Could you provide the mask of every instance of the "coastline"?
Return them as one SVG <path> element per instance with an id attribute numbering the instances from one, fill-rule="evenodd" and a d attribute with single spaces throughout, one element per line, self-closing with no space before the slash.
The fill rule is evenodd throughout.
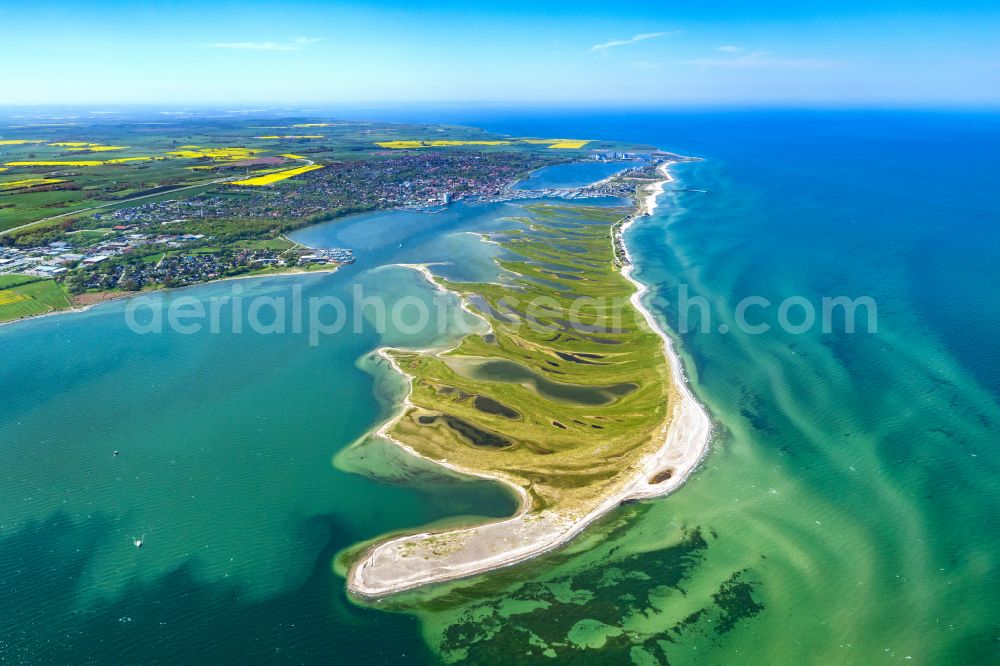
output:
<path id="1" fill-rule="evenodd" d="M 422 456 L 409 446 L 391 437 L 389 432 L 411 406 L 412 377 L 403 371 L 385 347 L 378 350 L 379 355 L 388 360 L 391 367 L 407 379 L 409 389 L 395 415 L 375 432 L 410 453 L 462 474 L 498 481 L 510 487 L 521 499 L 518 509 L 511 518 L 447 532 L 450 539 L 459 541 L 468 557 L 449 564 L 439 561 L 409 574 L 403 572 L 403 559 L 418 545 L 432 541 L 437 533 L 425 532 L 396 537 L 370 547 L 351 566 L 347 574 L 347 589 L 362 598 L 378 598 L 430 584 L 465 578 L 525 561 L 566 544 L 586 527 L 624 502 L 666 495 L 681 486 L 704 457 L 710 441 L 712 425 L 707 412 L 691 393 L 682 365 L 671 340 L 641 300 L 650 289 L 632 276 L 633 266 L 627 246 L 621 241 L 624 257 L 618 271 L 636 288 L 629 300 L 661 340 L 678 400 L 655 437 L 663 439 L 655 451 L 644 458 L 638 470 L 602 502 L 586 514 L 567 523 L 566 516 L 547 511 L 531 516 L 528 495 L 522 487 L 502 474 L 470 470 L 447 461 Z M 638 217 L 652 214 L 657 206 L 656 199 L 673 179 L 665 161 L 656 167 L 663 179 L 637 189 L 636 212 L 612 227 L 613 250 L 617 248 L 622 234 L 633 225 Z M 429 270 L 422 265 L 418 270 L 440 290 Z M 394 577 L 379 576 L 378 571 L 391 571 Z"/>
<path id="2" fill-rule="evenodd" d="M 390 431 L 411 406 L 412 378 L 402 370 L 387 348 L 381 348 L 376 352 L 410 383 L 410 388 L 393 417 L 382 424 L 375 433 L 389 440 L 407 452 L 459 473 L 503 483 L 520 499 L 517 510 L 510 518 L 447 532 L 450 536 L 463 534 L 467 541 L 474 541 L 469 558 L 455 566 L 443 566 L 423 574 L 388 582 L 379 580 L 378 575 L 367 576 L 376 568 L 392 568 L 399 558 L 396 546 L 431 540 L 441 532 L 426 532 L 393 538 L 371 547 L 364 558 L 353 563 L 348 574 L 347 588 L 359 596 L 378 597 L 438 582 L 468 577 L 527 560 L 564 545 L 589 525 L 626 501 L 665 495 L 682 485 L 700 461 L 708 447 L 711 425 L 707 414 L 688 389 L 679 358 L 674 351 L 671 341 L 641 301 L 650 288 L 634 279 L 631 255 L 620 236 L 641 216 L 653 214 L 657 207 L 657 198 L 674 179 L 665 160 L 655 167 L 662 179 L 636 187 L 634 213 L 612 224 L 613 249 L 621 248 L 619 272 L 634 286 L 628 300 L 642 315 L 650 329 L 660 336 L 670 371 L 670 399 L 676 401 L 653 435 L 655 450 L 647 454 L 598 505 L 585 514 L 569 516 L 553 512 L 532 514 L 528 493 L 511 478 L 503 474 L 471 470 L 443 459 L 422 456 L 409 446 L 391 437 Z M 231 280 L 277 277 L 308 273 L 330 273 L 338 268 L 313 270 L 297 270 L 233 276 L 182 287 L 123 293 L 99 302 L 6 322 L 15 323 L 40 317 L 86 311 L 102 303 L 165 291 L 171 291 Z M 438 283 L 426 264 L 394 264 L 415 270 L 439 290 L 450 291 Z M 490 324 L 471 309 L 465 298 L 458 296 L 461 308 Z M 446 349 L 423 350 L 440 353 Z"/>
<path id="3" fill-rule="evenodd" d="M 647 185 L 640 187 L 645 191 L 639 196 L 640 200 L 636 206 L 642 211 L 642 215 L 648 216 L 653 214 L 658 206 L 658 198 L 664 191 L 666 184 L 676 181 L 667 167 L 669 163 L 664 161 L 655 168 L 664 177 L 651 185 Z M 628 222 L 629 226 L 632 222 Z"/>
<path id="4" fill-rule="evenodd" d="M 178 287 L 161 287 L 144 291 L 124 292 L 90 303 L 82 305 L 73 305 L 69 308 L 47 312 L 2 322 L 0 322 L 0 327 L 54 316 L 84 313 L 95 307 L 116 301 L 154 294 L 185 290 L 228 281 L 247 279 L 279 277 L 304 274 L 323 274 L 336 272 L 339 266 L 328 269 L 302 270 L 295 270 L 224 277 L 194 284 L 185 285 Z"/>

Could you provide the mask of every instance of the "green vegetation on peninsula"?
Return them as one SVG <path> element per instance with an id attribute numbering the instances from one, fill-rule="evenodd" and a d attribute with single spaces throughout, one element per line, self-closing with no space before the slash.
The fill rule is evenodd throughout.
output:
<path id="1" fill-rule="evenodd" d="M 428 457 L 447 460 L 468 469 L 501 472 L 526 489 L 534 512 L 551 507 L 567 513 L 586 512 L 646 451 L 653 430 L 666 419 L 670 384 L 660 338 L 637 317 L 627 301 L 633 287 L 616 271 L 610 249 L 609 226 L 625 214 L 620 210 L 535 205 L 529 227 L 500 243 L 520 257 L 498 261 L 510 274 L 511 285 L 441 282 L 444 287 L 464 295 L 492 325 L 493 334 L 467 336 L 458 348 L 443 355 L 392 352 L 402 369 L 414 377 L 411 408 L 390 433 Z M 529 307 L 523 312 L 510 305 L 516 300 Z M 594 307 L 578 306 L 581 297 Z"/>
<path id="2" fill-rule="evenodd" d="M 698 421 L 679 436 L 670 426 L 675 418 L 691 425 L 689 403 L 678 387 L 678 371 L 665 352 L 664 340 L 635 302 L 636 284 L 621 270 L 623 258 L 615 236 L 626 209 L 583 206 L 536 204 L 523 207 L 529 215 L 515 228 L 490 236 L 507 251 L 497 262 L 503 271 L 500 283 L 461 283 L 435 279 L 438 285 L 460 295 L 492 325 L 489 333 L 467 335 L 456 348 L 446 351 L 382 351 L 412 382 L 402 413 L 378 432 L 414 453 L 460 471 L 505 481 L 520 493 L 522 505 L 519 513 L 507 520 L 455 530 L 398 537 L 372 547 L 361 555 L 348 573 L 348 587 L 357 594 L 373 596 L 393 593 L 433 582 L 467 576 L 526 559 L 564 543 L 592 520 L 627 499 L 657 495 L 676 487 L 700 458 L 708 428 Z"/>

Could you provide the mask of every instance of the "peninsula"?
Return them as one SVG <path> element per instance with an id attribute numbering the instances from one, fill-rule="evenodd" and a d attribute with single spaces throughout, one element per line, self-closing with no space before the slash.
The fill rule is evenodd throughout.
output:
<path id="1" fill-rule="evenodd" d="M 255 121 L 199 119 L 153 124 L 143 119 L 75 125 L 18 124 L 0 128 L 0 322 L 70 310 L 133 293 L 237 277 L 332 269 L 356 260 L 351 248 L 308 249 L 288 239 L 287 232 L 357 212 L 391 208 L 434 209 L 465 198 L 488 202 L 525 201 L 509 229 L 480 238 L 503 247 L 499 283 L 456 283 L 437 278 L 426 266 L 413 266 L 440 289 L 451 291 L 489 325 L 489 333 L 468 335 L 451 350 L 380 349 L 378 353 L 411 382 L 409 394 L 396 415 L 377 432 L 410 452 L 456 471 L 501 482 L 519 497 L 519 510 L 508 519 L 459 529 L 394 537 L 363 550 L 348 571 L 347 588 L 361 596 L 380 596 L 513 564 L 559 546 L 624 501 L 666 494 L 683 483 L 706 450 L 711 422 L 688 390 L 670 341 L 640 300 L 646 289 L 635 279 L 623 234 L 637 217 L 651 213 L 670 175 L 668 165 L 688 159 L 647 146 L 584 139 L 513 137 L 467 127 L 326 121 L 281 117 Z M 568 187 L 528 176 L 541 168 L 573 162 L 612 162 L 613 175 L 591 183 Z M 608 206 L 607 198 L 632 200 L 633 208 Z"/>
<path id="2" fill-rule="evenodd" d="M 459 472 L 502 482 L 520 497 L 519 511 L 508 519 L 464 528 L 396 537 L 370 547 L 355 560 L 347 575 L 348 590 L 363 597 L 379 597 L 431 583 L 462 578 L 519 562 L 565 544 L 589 524 L 626 501 L 667 494 L 681 485 L 704 455 L 711 431 L 710 418 L 688 390 L 680 362 L 667 336 L 641 301 L 646 288 L 631 276 L 631 258 L 621 236 L 638 216 L 651 212 L 669 174 L 666 159 L 656 166 L 660 179 L 635 184 L 635 211 L 588 206 L 532 204 L 524 207 L 530 216 L 505 233 L 489 235 L 509 252 L 499 263 L 505 284 L 451 282 L 434 277 L 425 266 L 420 271 L 440 288 L 455 292 L 490 324 L 490 333 L 467 335 L 455 349 L 418 352 L 384 348 L 378 352 L 410 380 L 410 392 L 398 414 L 377 432 L 412 453 Z M 594 307 L 580 308 L 582 298 Z"/>

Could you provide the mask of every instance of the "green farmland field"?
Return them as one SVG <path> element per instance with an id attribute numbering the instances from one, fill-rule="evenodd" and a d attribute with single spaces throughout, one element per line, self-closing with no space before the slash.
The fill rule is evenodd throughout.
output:
<path id="1" fill-rule="evenodd" d="M 70 301 L 60 286 L 50 279 L 39 279 L 23 275 L 0 275 L 0 323 L 72 307 Z"/>

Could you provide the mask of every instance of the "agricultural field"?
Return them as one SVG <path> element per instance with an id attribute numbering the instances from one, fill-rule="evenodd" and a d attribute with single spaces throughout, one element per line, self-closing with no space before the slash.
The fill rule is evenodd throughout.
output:
<path id="1" fill-rule="evenodd" d="M 550 149 L 568 149 L 575 150 L 580 149 L 592 142 L 588 140 L 562 139 L 521 139 L 499 140 L 451 140 L 429 139 L 418 139 L 414 140 L 401 140 L 377 142 L 378 146 L 391 149 L 413 149 L 470 146 L 486 146 L 490 147 L 503 146 L 515 146 L 522 144 L 544 146 Z"/>
<path id="2" fill-rule="evenodd" d="M 59 122 L 41 117 L 34 122 L 0 120 L 0 256 L 6 271 L 28 273 L 47 280 L 10 288 L 0 305 L 11 319 L 69 306 L 65 296 L 149 289 L 208 281 L 227 275 L 302 268 L 284 234 L 304 226 L 358 212 L 399 207 L 431 208 L 468 198 L 502 200 L 511 196 L 513 185 L 541 167 L 588 159 L 596 152 L 651 150 L 651 147 L 577 139 L 512 137 L 460 126 L 346 122 L 268 117 L 254 119 L 199 116 L 157 119 L 123 117 L 112 120 Z"/>
<path id="3" fill-rule="evenodd" d="M 0 275 L 0 323 L 69 308 L 71 304 L 64 290 L 52 279 L 41 279 L 23 275 Z"/>
<path id="4" fill-rule="evenodd" d="M 243 186 L 264 186 L 302 174 L 323 168 L 323 165 L 309 165 L 291 169 L 278 171 L 247 179 L 235 181 L 231 183 L 232 185 Z"/>
<path id="5" fill-rule="evenodd" d="M 37 187 L 43 185 L 49 185 L 64 182 L 63 180 L 52 178 L 30 178 L 17 181 L 10 181 L 0 184 L 0 190 L 11 190 L 31 188 Z"/>
<path id="6" fill-rule="evenodd" d="M 570 159 L 582 157 L 590 150 L 631 150 L 637 146 L 579 139 L 520 138 L 498 135 L 470 127 L 366 122 L 304 121 L 283 118 L 233 119 L 191 117 L 162 119 L 154 122 L 144 118 L 95 121 L 54 122 L 53 118 L 38 117 L 37 122 L 0 123 L 0 232 L 32 223 L 60 221 L 123 202 L 154 195 L 160 187 L 186 192 L 183 188 L 206 187 L 232 182 L 266 185 L 280 181 L 271 173 L 295 166 L 295 160 L 325 165 L 337 162 L 379 160 L 407 150 L 470 150 L 559 153 Z"/>

